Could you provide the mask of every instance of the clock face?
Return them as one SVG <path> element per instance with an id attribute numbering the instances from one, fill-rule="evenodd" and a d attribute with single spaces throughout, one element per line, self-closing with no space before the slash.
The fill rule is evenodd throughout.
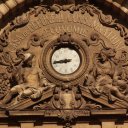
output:
<path id="1" fill-rule="evenodd" d="M 58 50 L 54 51 L 54 52 L 51 59 L 52 65 L 52 66 L 56 72 L 57 72 L 64 75 L 72 74 L 73 73 L 79 68 L 80 64 L 80 57 L 76 50 L 66 47 L 67 48 L 59 48 Z"/>

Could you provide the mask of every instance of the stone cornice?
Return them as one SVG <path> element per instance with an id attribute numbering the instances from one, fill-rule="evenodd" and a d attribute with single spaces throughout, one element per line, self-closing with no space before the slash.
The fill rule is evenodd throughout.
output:
<path id="1" fill-rule="evenodd" d="M 4 17 L 5 19 L 7 15 L 8 16 L 7 14 L 10 14 L 15 12 L 18 8 L 22 8 L 26 5 L 33 3 L 34 0 L 4 0 L 0 1 L 0 19 L 1 21 Z M 122 16 L 122 18 L 125 18 L 128 22 L 128 9 L 123 6 L 122 5 L 118 3 L 113 1 L 114 0 L 95 0 L 98 2 L 105 5 L 106 6 L 112 7 L 111 8 Z"/>

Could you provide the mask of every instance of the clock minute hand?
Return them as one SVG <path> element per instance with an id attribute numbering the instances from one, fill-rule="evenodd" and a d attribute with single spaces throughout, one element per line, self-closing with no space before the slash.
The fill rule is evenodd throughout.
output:
<path id="1" fill-rule="evenodd" d="M 72 59 L 62 59 L 64 60 L 54 61 L 53 64 L 54 64 L 61 63 L 59 64 L 71 62 Z"/>
<path id="2" fill-rule="evenodd" d="M 66 63 L 71 62 L 72 59 L 65 59 L 64 58 L 63 63 Z"/>

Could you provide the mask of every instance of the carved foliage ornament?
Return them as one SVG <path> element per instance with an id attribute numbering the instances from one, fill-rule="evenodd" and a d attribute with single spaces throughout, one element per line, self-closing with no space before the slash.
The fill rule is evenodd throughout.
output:
<path id="1" fill-rule="evenodd" d="M 101 105 L 97 105 L 93 103 L 86 102 L 84 98 L 83 98 L 79 89 L 80 89 L 78 85 L 74 86 L 66 84 L 63 83 L 62 85 L 58 86 L 55 87 L 54 94 L 50 101 L 50 102 L 43 104 L 36 105 L 33 109 L 37 111 L 40 110 L 44 111 L 44 115 L 48 115 L 47 114 L 51 115 L 56 113 L 58 116 L 58 117 L 62 119 L 66 122 L 70 122 L 74 119 L 81 115 L 87 115 L 89 114 L 89 110 L 99 110 L 103 107 Z"/>
<path id="2" fill-rule="evenodd" d="M 73 13 L 75 11 L 79 11 L 80 9 L 81 13 L 81 14 L 85 14 L 85 12 L 89 13 L 90 15 L 91 16 L 98 15 L 99 19 L 99 20 L 103 25 L 114 28 L 118 31 L 120 31 L 120 36 L 124 38 L 125 42 L 124 42 L 127 46 L 128 42 L 127 44 L 128 37 L 128 33 L 125 27 L 122 25 L 116 22 L 116 20 L 113 20 L 111 15 L 107 15 L 107 16 L 102 13 L 103 12 L 97 9 L 97 8 L 92 5 L 86 4 L 86 3 L 82 5 L 76 5 L 72 4 L 66 5 L 61 6 L 57 4 L 52 5 L 50 8 L 46 6 L 43 5 L 34 7 L 35 8 L 30 9 L 29 13 L 25 14 L 23 14 L 23 15 L 16 18 L 15 19 L 15 20 L 10 23 L 10 24 L 3 32 L 0 36 L 0 51 L 2 52 L 4 47 L 6 47 L 7 46 L 9 42 L 8 43 L 8 38 L 9 32 L 10 32 L 15 29 L 19 27 L 21 27 L 25 25 L 29 22 L 30 16 L 31 14 L 35 14 L 33 15 L 37 16 L 41 13 L 45 14 L 49 11 L 51 10 L 52 11 L 56 11 L 54 12 L 58 13 L 62 10 L 64 11 L 68 10 Z"/>
<path id="3" fill-rule="evenodd" d="M 0 52 L 3 52 L 4 47 L 7 47 L 9 43 L 8 36 L 9 38 L 9 33 L 14 30 L 20 27 L 22 27 L 28 23 L 29 21 L 29 14 L 22 14 L 24 15 L 15 18 L 7 27 L 2 33 L 0 36 Z"/>
<path id="4" fill-rule="evenodd" d="M 118 31 L 120 31 L 120 35 L 122 38 L 123 36 L 125 40 L 125 44 L 127 45 L 128 35 L 128 33 L 125 27 L 122 25 L 118 23 L 117 23 L 115 19 L 114 18 L 113 20 L 111 15 L 104 15 L 102 12 L 92 5 L 89 5 L 87 1 L 87 5 L 86 3 L 82 5 L 76 5 L 72 4 L 66 5 L 61 6 L 57 4 L 52 5 L 51 7 L 47 9 L 43 6 L 44 7 L 40 7 L 40 6 L 35 8 L 33 11 L 33 9 L 29 12 L 32 12 L 36 15 L 34 16 L 38 16 L 38 15 L 43 12 L 44 14 L 48 11 L 50 10 L 52 11 L 56 11 L 54 12 L 59 13 L 61 11 L 67 11 L 67 10 L 71 12 L 72 13 L 76 11 L 81 11 L 81 14 L 85 14 L 85 12 L 89 13 L 90 15 L 91 16 L 98 15 L 99 20 L 103 25 L 114 28 Z"/>
<path id="5" fill-rule="evenodd" d="M 63 12 L 74 13 L 79 11 L 82 16 L 87 14 L 91 17 L 97 16 L 101 24 L 110 28 L 113 28 L 120 32 L 120 36 L 124 39 L 126 46 L 127 42 L 128 34 L 126 28 L 111 18 L 113 17 L 103 15 L 102 12 L 95 7 L 87 3 L 80 5 L 70 4 L 61 6 L 57 4 L 55 4 L 49 7 L 43 5 L 35 7 L 25 14 L 16 18 L 7 27 L 3 32 L 0 37 L 0 65 L 2 68 L 0 75 L 0 107 L 8 110 L 12 109 L 17 110 L 17 109 L 21 110 L 29 108 L 31 106 L 32 110 L 40 110 L 44 112 L 44 115 L 55 115 L 62 119 L 66 122 L 66 127 L 70 127 L 70 122 L 75 118 L 79 116 L 90 116 L 90 110 L 97 110 L 106 108 L 113 109 L 118 109 L 123 108 L 127 109 L 128 105 L 128 53 L 125 49 L 119 52 L 119 50 L 115 48 L 110 47 L 108 42 L 97 32 L 93 30 L 87 35 L 82 36 L 77 33 L 70 33 L 66 31 L 62 33 L 57 34 L 53 34 L 52 37 L 44 38 L 44 35 L 40 35 L 43 33 L 33 32 L 30 36 L 25 43 L 23 47 L 19 46 L 14 53 L 7 51 L 4 49 L 11 43 L 9 39 L 10 33 L 18 29 L 19 30 L 24 27 L 28 25 L 31 19 L 31 16 L 35 18 L 41 14 L 46 15 L 51 12 L 59 13 Z"/>

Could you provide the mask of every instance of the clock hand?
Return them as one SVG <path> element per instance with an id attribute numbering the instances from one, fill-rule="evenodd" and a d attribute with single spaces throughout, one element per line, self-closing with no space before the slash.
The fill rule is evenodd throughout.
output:
<path id="1" fill-rule="evenodd" d="M 64 58 L 63 63 L 66 63 L 71 62 L 72 59 L 65 59 Z"/>
<path id="2" fill-rule="evenodd" d="M 59 64 L 71 62 L 72 59 L 63 59 L 65 60 L 54 61 L 53 64 L 54 64 L 61 63 Z"/>

